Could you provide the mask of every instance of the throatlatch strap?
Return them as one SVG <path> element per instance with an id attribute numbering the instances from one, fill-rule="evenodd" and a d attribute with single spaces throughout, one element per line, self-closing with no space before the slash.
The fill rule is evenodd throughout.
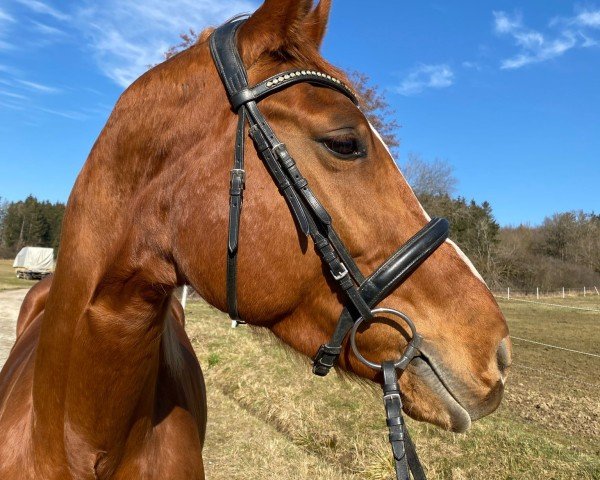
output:
<path id="1" fill-rule="evenodd" d="M 243 191 L 245 187 L 244 152 L 246 112 L 242 109 L 239 113 L 239 117 L 238 124 L 234 157 L 234 165 L 230 177 L 230 198 L 229 219 L 228 242 L 227 265 L 227 298 L 228 312 L 231 319 L 236 321 L 240 320 L 237 304 L 237 260 L 239 241 L 239 233 L 241 214 L 243 199 Z"/>

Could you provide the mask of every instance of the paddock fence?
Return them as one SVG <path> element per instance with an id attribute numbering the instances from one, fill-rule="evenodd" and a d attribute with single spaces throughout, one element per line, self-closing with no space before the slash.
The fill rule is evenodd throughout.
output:
<path id="1" fill-rule="evenodd" d="M 565 298 L 588 297 L 600 297 L 600 286 L 581 286 L 583 287 L 573 288 L 563 287 L 559 289 L 546 289 L 539 287 L 531 287 L 526 289 L 509 287 L 493 289 L 494 295 L 508 299 L 515 298 L 531 298 L 535 299 L 552 298 Z"/>

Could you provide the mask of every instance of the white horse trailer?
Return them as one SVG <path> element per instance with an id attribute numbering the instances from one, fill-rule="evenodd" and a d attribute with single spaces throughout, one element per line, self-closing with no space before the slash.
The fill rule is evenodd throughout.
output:
<path id="1" fill-rule="evenodd" d="M 23 247 L 19 252 L 14 260 L 13 267 L 16 271 L 16 277 L 30 280 L 41 279 L 53 272 L 54 268 L 54 254 L 52 248 L 32 247 Z"/>

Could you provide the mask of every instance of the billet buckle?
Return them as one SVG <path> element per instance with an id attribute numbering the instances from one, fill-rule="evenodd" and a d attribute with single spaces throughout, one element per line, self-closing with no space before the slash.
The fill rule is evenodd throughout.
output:
<path id="1" fill-rule="evenodd" d="M 400 402 L 401 404 L 401 398 L 399 393 L 388 393 L 390 394 L 385 394 L 383 397 L 384 402 L 389 399 L 390 400 L 396 399 L 397 398 Z"/>
<path id="2" fill-rule="evenodd" d="M 286 152 L 288 157 L 290 155 L 287 151 L 286 145 L 283 143 L 279 143 L 272 148 L 272 152 L 274 153 L 276 157 L 283 161 L 286 158 Z"/>
<path id="3" fill-rule="evenodd" d="M 339 281 L 346 276 L 349 272 L 347 268 L 344 263 L 340 262 L 341 268 L 340 272 L 337 273 L 333 270 L 331 270 L 333 277 L 336 281 Z"/>
<path id="4" fill-rule="evenodd" d="M 318 351 L 313 360 L 313 373 L 319 376 L 323 376 L 327 375 L 331 368 L 333 368 L 341 352 L 341 347 L 331 347 L 326 344 L 320 346 Z M 327 358 L 331 361 L 326 361 Z"/>
<path id="5" fill-rule="evenodd" d="M 245 170 L 241 169 L 232 169 L 230 172 L 230 194 L 235 195 L 239 195 L 245 187 L 245 178 L 246 174 Z"/>

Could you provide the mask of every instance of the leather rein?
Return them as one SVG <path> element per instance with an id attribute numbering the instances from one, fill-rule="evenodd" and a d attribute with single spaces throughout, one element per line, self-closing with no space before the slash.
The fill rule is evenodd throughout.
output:
<path id="1" fill-rule="evenodd" d="M 259 101 L 283 89 L 298 83 L 305 83 L 333 89 L 346 96 L 358 107 L 358 100 L 352 91 L 339 80 L 327 74 L 312 70 L 298 70 L 282 72 L 250 88 L 246 70 L 237 48 L 237 31 L 246 19 L 235 19 L 216 29 L 210 37 L 210 50 L 232 108 L 238 117 L 233 169 L 231 170 L 227 259 L 227 304 L 230 317 L 234 320 L 240 320 L 237 303 L 237 261 L 240 223 L 246 174 L 244 168 L 244 150 L 247 124 L 256 148 L 289 207 L 299 229 L 313 240 L 317 252 L 344 296 L 344 306 L 334 332 L 328 343 L 320 347 L 313 360 L 313 373 L 324 377 L 336 364 L 342 351 L 342 345 L 349 334 L 352 349 L 359 360 L 366 365 L 382 372 L 385 411 L 398 480 L 409 480 L 411 471 L 415 480 L 424 480 L 425 476 L 402 416 L 402 406 L 397 371 L 402 372 L 419 352 L 421 338 L 410 318 L 397 310 L 375 307 L 410 276 L 447 238 L 449 227 L 447 220 L 435 218 L 403 245 L 368 277 L 364 276 L 333 227 L 331 217 L 312 191 L 286 147 L 278 138 L 258 107 Z M 373 320 L 375 316 L 382 313 L 399 317 L 410 327 L 413 336 L 399 359 L 376 364 L 363 357 L 356 346 L 355 336 L 360 325 Z"/>

